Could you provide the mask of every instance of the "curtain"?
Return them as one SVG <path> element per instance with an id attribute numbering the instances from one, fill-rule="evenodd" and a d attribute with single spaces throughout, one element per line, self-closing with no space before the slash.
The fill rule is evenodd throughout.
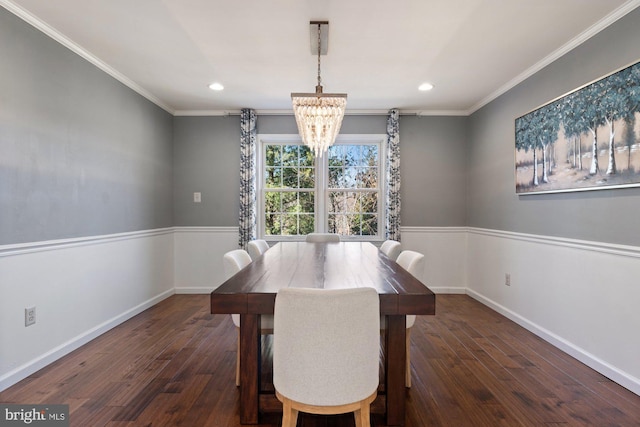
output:
<path id="1" fill-rule="evenodd" d="M 257 118 L 254 110 L 250 109 L 242 109 L 240 116 L 241 137 L 240 146 L 240 196 L 239 219 L 239 247 L 246 250 L 248 242 L 255 239 L 257 234 L 256 211 L 257 207 L 256 188 L 256 153 L 257 135 L 256 124 Z"/>
<path id="2" fill-rule="evenodd" d="M 399 109 L 390 109 L 387 121 L 387 151 L 385 172 L 387 185 L 386 190 L 386 211 L 385 215 L 386 229 L 386 239 L 401 241 L 400 230 L 400 214 L 401 206 L 400 183 L 400 151 L 399 128 Z"/>

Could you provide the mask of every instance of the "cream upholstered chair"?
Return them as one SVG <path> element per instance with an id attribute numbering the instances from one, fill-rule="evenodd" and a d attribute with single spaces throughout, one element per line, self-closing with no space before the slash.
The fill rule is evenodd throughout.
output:
<path id="1" fill-rule="evenodd" d="M 268 244 L 265 240 L 254 240 L 248 242 L 248 252 L 252 260 L 254 261 L 270 248 Z"/>
<path id="2" fill-rule="evenodd" d="M 401 243 L 397 241 L 393 240 L 386 240 L 380 247 L 380 251 L 384 253 L 387 257 L 395 261 L 399 255 L 401 251 Z"/>
<path id="3" fill-rule="evenodd" d="M 306 242 L 340 242 L 341 240 L 339 235 L 335 233 L 309 233 L 306 237 Z"/>
<path id="4" fill-rule="evenodd" d="M 226 279 L 230 278 L 251 263 L 252 259 L 246 251 L 241 249 L 226 252 L 223 257 L 223 264 L 225 276 Z M 232 314 L 231 316 L 238 333 L 238 338 L 236 368 L 236 385 L 239 385 L 240 375 L 240 314 Z M 273 316 L 266 315 L 261 317 L 261 325 L 262 333 L 265 334 L 271 333 L 273 329 Z"/>
<path id="5" fill-rule="evenodd" d="M 409 250 L 404 250 L 399 255 L 396 262 L 402 267 L 415 277 L 419 277 L 421 274 L 424 267 L 424 254 Z M 412 326 L 415 325 L 416 315 L 406 315 L 406 339 L 405 343 L 406 349 L 406 359 L 405 382 L 406 387 L 411 388 L 411 382 L 410 351 L 410 334 Z"/>
<path id="6" fill-rule="evenodd" d="M 276 297 L 274 313 L 273 380 L 277 398 L 283 403 L 283 427 L 295 427 L 298 412 L 321 414 L 337 414 L 355 412 L 356 427 L 370 427 L 370 403 L 376 398 L 379 379 L 379 297 L 374 288 L 364 288 L 335 289 L 285 288 L 279 291 Z"/>

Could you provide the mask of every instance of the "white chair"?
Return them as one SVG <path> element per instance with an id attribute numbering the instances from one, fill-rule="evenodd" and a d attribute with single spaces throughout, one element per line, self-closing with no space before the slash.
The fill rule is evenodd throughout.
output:
<path id="1" fill-rule="evenodd" d="M 225 278 L 228 279 L 244 268 L 252 262 L 251 258 L 245 250 L 237 249 L 225 253 L 223 257 L 223 263 Z M 240 382 L 240 314 L 233 314 L 231 315 L 233 323 L 236 327 L 238 336 L 236 368 L 236 385 L 238 386 Z M 273 328 L 273 316 L 265 315 L 261 317 L 261 334 L 268 334 L 272 332 Z"/>
<path id="2" fill-rule="evenodd" d="M 388 257 L 395 262 L 401 251 L 401 243 L 397 241 L 393 240 L 386 240 L 380 247 L 380 251 L 384 253 Z"/>
<path id="3" fill-rule="evenodd" d="M 254 240 L 248 242 L 248 252 L 252 260 L 254 261 L 258 258 L 265 252 L 269 249 L 268 243 L 264 240 Z"/>
<path id="4" fill-rule="evenodd" d="M 335 233 L 309 233 L 306 237 L 306 242 L 341 242 L 340 235 Z"/>
<path id="5" fill-rule="evenodd" d="M 285 288 L 279 291 L 276 297 L 274 313 L 273 382 L 277 397 L 283 404 L 283 427 L 296 427 L 298 412 L 328 415 L 355 412 L 356 427 L 370 427 L 370 404 L 376 398 L 379 379 L 379 297 L 374 288 L 335 289 Z"/>
<path id="6" fill-rule="evenodd" d="M 403 250 L 399 255 L 396 261 L 398 264 L 415 277 L 419 277 L 421 274 L 424 267 L 424 255 L 415 251 Z M 411 386 L 410 348 L 410 334 L 412 326 L 415 325 L 416 315 L 406 315 L 406 339 L 405 343 L 406 349 L 406 359 L 405 382 L 405 386 L 410 388 Z M 383 326 L 385 321 L 381 320 Z"/>

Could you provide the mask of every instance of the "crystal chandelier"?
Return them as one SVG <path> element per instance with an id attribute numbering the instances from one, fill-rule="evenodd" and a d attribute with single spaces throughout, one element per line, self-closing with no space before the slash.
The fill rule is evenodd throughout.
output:
<path id="1" fill-rule="evenodd" d="M 318 82 L 315 93 L 291 93 L 292 103 L 297 125 L 303 142 L 313 150 L 315 156 L 322 156 L 329 146 L 334 143 L 340 129 L 345 111 L 347 94 L 324 94 L 321 82 L 320 62 L 321 50 L 321 37 L 323 24 L 328 30 L 328 21 L 311 21 L 310 25 L 317 25 Z"/>

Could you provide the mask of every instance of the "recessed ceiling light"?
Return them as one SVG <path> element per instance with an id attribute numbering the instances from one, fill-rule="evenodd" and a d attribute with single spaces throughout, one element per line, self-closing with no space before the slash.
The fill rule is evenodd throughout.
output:
<path id="1" fill-rule="evenodd" d="M 418 89 L 421 91 L 429 91 L 433 89 L 434 88 L 433 84 L 429 83 L 424 83 L 420 85 Z"/>
<path id="2" fill-rule="evenodd" d="M 224 89 L 224 87 L 222 84 L 215 82 L 211 84 L 210 83 L 209 88 L 212 90 L 216 91 L 220 91 Z"/>

